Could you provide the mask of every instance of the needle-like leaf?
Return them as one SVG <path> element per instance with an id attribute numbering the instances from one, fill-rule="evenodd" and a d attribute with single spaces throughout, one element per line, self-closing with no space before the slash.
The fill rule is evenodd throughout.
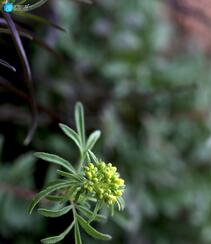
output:
<path id="1" fill-rule="evenodd" d="M 1 59 L 0 60 L 0 64 L 6 67 L 14 72 L 16 72 L 16 69 L 11 65 L 7 62 Z"/>
<path id="2" fill-rule="evenodd" d="M 46 217 L 50 217 L 54 218 L 55 217 L 59 217 L 66 214 L 72 209 L 72 205 L 68 205 L 70 206 L 67 206 L 61 209 L 56 210 L 52 210 L 41 208 L 38 209 L 38 213 Z"/>
<path id="3" fill-rule="evenodd" d="M 73 166 L 66 160 L 56 155 L 42 152 L 38 152 L 34 153 L 34 156 L 45 161 L 47 161 L 61 166 L 65 168 L 72 173 L 75 173 L 75 170 Z"/>
<path id="4" fill-rule="evenodd" d="M 64 31 L 65 33 L 65 29 L 58 25 L 44 18 L 43 18 L 40 16 L 25 12 L 17 12 L 14 14 L 20 15 L 18 16 L 23 16 L 23 17 L 31 19 L 42 24 L 51 26 L 61 31 Z"/>
<path id="5" fill-rule="evenodd" d="M 29 144 L 32 138 L 37 126 L 37 107 L 33 90 L 32 77 L 31 73 L 31 69 L 21 40 L 17 29 L 16 26 L 9 13 L 3 12 L 3 15 L 6 20 L 9 29 L 15 45 L 23 67 L 24 73 L 24 79 L 29 92 L 31 97 L 30 103 L 31 107 L 32 115 L 32 122 L 29 130 L 24 142 L 25 145 Z"/>
<path id="6" fill-rule="evenodd" d="M 24 12 L 31 11 L 41 6 L 47 2 L 49 0 L 40 0 L 36 2 L 35 3 L 30 5 L 28 4 L 23 5 L 19 4 L 14 6 L 14 12 L 19 12 L 17 11 Z"/>
<path id="7" fill-rule="evenodd" d="M 31 203 L 29 207 L 29 214 L 31 214 L 34 208 L 40 201 L 40 200 L 44 198 L 51 193 L 59 189 L 64 188 L 69 186 L 71 184 L 68 182 L 63 182 L 61 183 L 57 183 L 44 189 L 36 195 L 32 202 Z"/>
<path id="8" fill-rule="evenodd" d="M 72 129 L 66 125 L 60 123 L 59 125 L 62 130 L 69 138 L 73 140 L 78 147 L 80 150 L 81 148 L 79 135 Z"/>
<path id="9" fill-rule="evenodd" d="M 84 116 L 84 112 L 83 105 L 79 102 L 78 102 L 75 107 L 75 120 L 76 126 L 80 141 L 83 146 L 85 146 L 85 133 Z"/>
<path id="10" fill-rule="evenodd" d="M 87 233 L 88 234 L 93 237 L 97 239 L 104 240 L 109 240 L 113 238 L 110 235 L 104 234 L 98 231 L 91 226 L 84 218 L 79 215 L 77 215 L 77 220 L 78 218 L 79 223 L 81 226 Z"/>
<path id="11" fill-rule="evenodd" d="M 84 206 L 80 205 L 77 205 L 76 208 L 82 213 L 83 213 L 84 216 L 90 219 L 92 218 L 93 214 L 93 212 Z M 95 221 L 105 221 L 106 219 L 106 217 L 104 215 L 98 214 L 95 216 Z"/>
<path id="12" fill-rule="evenodd" d="M 74 220 L 69 227 L 62 233 L 59 235 L 51 237 L 46 238 L 41 240 L 42 243 L 47 244 L 52 244 L 57 243 L 64 239 L 65 236 L 70 232 L 74 225 Z"/>
<path id="13" fill-rule="evenodd" d="M 102 131 L 96 130 L 98 131 L 94 131 L 89 137 L 87 141 L 86 150 L 89 151 L 87 150 L 92 150 L 92 149 L 96 143 L 99 138 L 100 138 L 101 132 Z"/>

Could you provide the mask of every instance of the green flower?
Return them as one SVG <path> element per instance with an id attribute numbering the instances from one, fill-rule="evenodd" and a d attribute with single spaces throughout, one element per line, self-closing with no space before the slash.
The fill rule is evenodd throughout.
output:
<path id="1" fill-rule="evenodd" d="M 121 197 L 124 191 L 125 186 L 124 181 L 120 176 L 118 172 L 117 173 L 117 168 L 113 166 L 112 165 L 111 163 L 105 164 L 105 163 L 101 161 L 95 165 L 91 163 L 88 164 L 88 166 L 84 167 L 84 172 L 86 180 L 85 181 L 83 186 L 84 190 L 88 193 L 91 193 L 93 197 L 97 199 L 102 200 L 110 205 L 112 205 L 116 203 L 119 197 Z"/>

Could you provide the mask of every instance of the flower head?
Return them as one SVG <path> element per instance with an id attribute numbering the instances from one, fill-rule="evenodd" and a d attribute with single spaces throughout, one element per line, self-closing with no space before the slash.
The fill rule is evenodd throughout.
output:
<path id="1" fill-rule="evenodd" d="M 111 205 L 115 204 L 120 196 L 122 196 L 125 187 L 124 180 L 122 179 L 117 171 L 117 168 L 115 167 L 110 163 L 107 164 L 101 161 L 95 165 L 91 163 L 88 164 L 88 166 L 84 167 L 84 172 L 86 180 L 83 187 L 85 191 L 89 192 L 90 193 L 95 197 L 100 200 L 102 200 Z"/>

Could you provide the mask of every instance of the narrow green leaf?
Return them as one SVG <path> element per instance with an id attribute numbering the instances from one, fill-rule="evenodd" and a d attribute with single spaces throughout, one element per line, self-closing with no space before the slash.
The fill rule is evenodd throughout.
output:
<path id="1" fill-rule="evenodd" d="M 95 203 L 97 202 L 96 198 L 92 197 L 87 197 L 87 200 L 92 202 Z"/>
<path id="2" fill-rule="evenodd" d="M 59 201 L 63 200 L 64 197 L 63 196 L 53 195 L 49 195 L 45 197 L 47 198 L 47 199 L 51 201 Z"/>
<path id="3" fill-rule="evenodd" d="M 52 210 L 41 208 L 38 209 L 38 213 L 46 217 L 59 217 L 66 214 L 72 209 L 72 205 L 68 205 L 70 206 L 67 206 L 61 209 L 56 210 Z"/>
<path id="4" fill-rule="evenodd" d="M 15 12 L 18 11 L 16 12 L 21 11 L 21 12 L 24 11 L 31 11 L 41 6 L 47 2 L 49 0 L 40 0 L 36 2 L 35 3 L 30 5 L 29 4 L 19 5 L 21 4 L 15 5 L 14 6 L 14 10 Z"/>
<path id="5" fill-rule="evenodd" d="M 109 210 L 111 216 L 115 215 L 114 214 L 114 205 L 110 205 Z"/>
<path id="6" fill-rule="evenodd" d="M 70 231 L 73 227 L 74 225 L 74 220 L 69 227 L 62 233 L 59 235 L 51 237 L 46 238 L 41 240 L 42 243 L 47 244 L 52 244 L 57 243 L 64 239 L 64 238 Z"/>
<path id="7" fill-rule="evenodd" d="M 117 199 L 117 203 L 119 211 L 124 210 L 125 206 L 125 202 L 123 198 L 121 197 L 120 197 Z"/>
<path id="8" fill-rule="evenodd" d="M 79 222 L 75 221 L 74 232 L 75 244 L 82 244 L 80 232 L 78 223 Z"/>
<path id="9" fill-rule="evenodd" d="M 66 136 L 67 136 L 74 141 L 78 148 L 81 149 L 80 140 L 79 135 L 72 129 L 66 125 L 60 123 L 59 125 L 62 130 Z"/>
<path id="10" fill-rule="evenodd" d="M 84 112 L 83 105 L 79 102 L 78 102 L 75 107 L 75 121 L 78 134 L 82 145 L 85 146 L 85 131 L 84 116 Z"/>
<path id="11" fill-rule="evenodd" d="M 76 208 L 83 214 L 88 218 L 90 219 L 93 215 L 93 212 L 87 208 L 81 205 L 77 205 Z M 102 214 L 97 214 L 94 220 L 97 221 L 104 221 L 106 220 L 106 216 L 100 215 Z"/>
<path id="12" fill-rule="evenodd" d="M 95 155 L 91 150 L 88 150 L 88 153 L 92 159 L 92 161 L 93 159 L 96 164 L 98 161 L 97 157 Z"/>
<path id="13" fill-rule="evenodd" d="M 62 176 L 69 178 L 76 181 L 76 183 L 83 182 L 84 181 L 84 177 L 80 174 L 72 174 L 61 170 L 57 170 L 57 173 Z"/>
<path id="14" fill-rule="evenodd" d="M 57 170 L 58 175 L 69 178 L 73 178 L 73 174 L 71 174 L 71 173 L 60 170 Z"/>
<path id="15" fill-rule="evenodd" d="M 51 26 L 59 30 L 64 31 L 65 31 L 65 29 L 58 25 L 44 18 L 43 18 L 40 16 L 25 12 L 16 12 L 16 14 L 22 16 L 33 20 L 38 22 L 42 24 Z"/>
<path id="16" fill-rule="evenodd" d="M 101 208 L 103 203 L 102 201 L 97 201 L 97 202 L 94 209 L 93 213 L 89 221 L 90 224 L 96 217 L 98 212 Z"/>
<path id="17" fill-rule="evenodd" d="M 93 237 L 97 239 L 104 240 L 110 240 L 112 237 L 110 235 L 104 234 L 100 232 L 95 229 L 82 217 L 78 215 L 77 214 L 77 218 L 79 222 L 79 223 L 81 226 L 87 233 L 88 234 Z"/>
<path id="18" fill-rule="evenodd" d="M 33 155 L 36 157 L 45 161 L 47 161 L 61 166 L 65 168 L 69 171 L 73 173 L 75 173 L 75 170 L 73 166 L 66 160 L 62 158 L 57 155 L 41 152 L 37 152 Z"/>
<path id="19" fill-rule="evenodd" d="M 87 163 L 91 163 L 91 161 L 89 153 L 86 153 Z"/>
<path id="20" fill-rule="evenodd" d="M 40 201 L 40 200 L 44 198 L 51 193 L 59 189 L 64 188 L 69 186 L 71 184 L 68 182 L 64 182 L 62 183 L 57 183 L 54 185 L 48 187 L 44 189 L 36 195 L 32 202 L 31 203 L 29 207 L 29 214 L 31 214 L 34 208 Z"/>
<path id="21" fill-rule="evenodd" d="M 92 150 L 92 149 L 96 143 L 99 138 L 100 138 L 101 132 L 102 131 L 96 130 L 98 131 L 94 131 L 89 137 L 87 141 L 86 150 L 89 151 L 87 150 Z"/>

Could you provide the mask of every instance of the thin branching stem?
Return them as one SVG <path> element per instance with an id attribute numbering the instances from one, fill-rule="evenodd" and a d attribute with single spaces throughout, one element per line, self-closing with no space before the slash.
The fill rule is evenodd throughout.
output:
<path id="1" fill-rule="evenodd" d="M 37 126 L 37 106 L 34 93 L 31 70 L 24 48 L 17 29 L 15 24 L 9 13 L 3 12 L 3 15 L 8 25 L 11 35 L 16 47 L 19 56 L 21 61 L 24 72 L 24 78 L 31 98 L 30 102 L 32 114 L 32 121 L 31 126 L 27 135 L 24 141 L 24 144 L 27 145 L 29 144 L 33 136 Z"/>

